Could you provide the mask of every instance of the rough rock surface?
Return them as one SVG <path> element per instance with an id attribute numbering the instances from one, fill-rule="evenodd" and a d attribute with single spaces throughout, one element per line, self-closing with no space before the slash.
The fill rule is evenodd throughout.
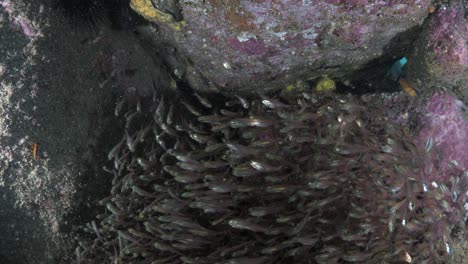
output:
<path id="1" fill-rule="evenodd" d="M 164 21 L 158 31 L 146 29 L 146 34 L 155 34 L 151 38 L 162 39 L 174 47 L 194 65 L 188 65 L 183 61 L 174 66 L 176 70 L 184 72 L 193 86 L 201 90 L 206 90 L 207 83 L 212 89 L 237 90 L 250 90 L 254 87 L 265 86 L 272 88 L 285 87 L 300 78 L 307 80 L 326 74 L 341 77 L 363 67 L 384 54 L 393 52 L 387 49 L 394 38 L 398 38 L 399 34 L 421 25 L 428 14 L 429 0 L 391 1 L 363 1 L 313 0 L 303 1 L 295 0 L 229 1 L 225 4 L 218 0 L 207 1 L 178 1 L 182 22 L 180 31 L 174 30 L 175 26 Z M 137 10 L 144 15 L 147 10 Z M 135 4 L 146 0 L 134 0 Z"/>
<path id="2" fill-rule="evenodd" d="M 462 0 L 455 0 L 449 5 L 443 5 L 425 22 L 421 36 L 416 42 L 409 58 L 407 69 L 407 76 L 420 87 L 424 87 L 425 91 L 431 91 L 443 87 L 456 87 L 455 92 L 466 100 L 468 97 L 468 22 L 467 18 L 468 6 L 468 2 L 462 3 Z"/>
<path id="3" fill-rule="evenodd" d="M 106 184 L 112 180 L 101 170 L 107 159 L 107 152 L 116 140 L 114 132 L 118 124 L 112 112 L 118 96 L 123 93 L 121 87 L 133 86 L 141 95 L 151 88 L 153 79 L 164 82 L 164 76 L 158 78 L 157 67 L 131 34 L 105 29 L 94 32 L 74 28 L 53 8 L 52 1 L 16 1 L 0 1 L 0 248 L 0 263 L 10 264 L 51 263 L 72 263 L 63 256 L 73 253 L 75 244 L 73 232 L 81 225 L 94 217 L 96 199 L 107 194 Z M 137 65 L 146 65 L 134 70 Z"/>
<path id="4" fill-rule="evenodd" d="M 322 8 L 298 18 L 297 23 L 304 27 L 290 30 L 302 46 L 294 47 L 295 40 L 273 34 L 287 30 L 283 25 L 277 32 L 270 28 L 262 43 L 257 35 L 250 40 L 251 36 L 233 25 L 237 23 L 243 28 L 242 16 L 248 1 L 233 1 L 227 6 L 220 5 L 221 1 L 206 1 L 203 6 L 192 1 L 180 1 L 184 8 L 194 7 L 191 13 L 185 9 L 183 18 L 192 29 L 176 32 L 172 48 L 159 50 L 151 43 L 142 43 L 130 32 L 116 32 L 103 28 L 91 33 L 70 27 L 52 6 L 52 0 L 29 1 L 21 0 L 0 0 L 0 263 L 70 263 L 70 255 L 75 247 L 74 230 L 92 219 L 97 211 L 96 200 L 109 194 L 110 177 L 101 168 L 106 165 L 107 153 L 121 133 L 114 130 L 117 124 L 113 111 L 117 97 L 123 93 L 122 88 L 131 87 L 136 89 L 123 89 L 128 93 L 147 94 L 153 82 L 170 89 L 172 80 L 163 68 L 167 67 L 175 71 L 174 76 L 187 75 L 191 85 L 198 89 L 209 90 L 210 80 L 214 88 L 220 87 L 229 91 L 236 85 L 244 85 L 245 89 L 261 88 L 260 84 L 271 84 L 271 88 L 298 78 L 310 79 L 326 73 L 339 76 L 388 51 L 385 47 L 390 39 L 398 39 L 398 32 L 419 25 L 427 14 L 428 1 L 388 1 L 378 1 L 369 10 L 367 1 L 304 1 L 249 1 L 257 5 L 259 18 L 266 3 L 277 6 L 295 3 L 302 5 L 313 3 Z M 161 26 L 160 32 L 169 36 L 158 40 L 158 44 L 168 44 L 174 31 Z M 324 63 L 297 66 L 304 58 L 320 58 Z M 467 259 L 462 257 L 467 249 L 466 243 L 457 244 L 459 264 Z M 358 22 L 358 18 L 368 26 L 356 31 L 348 30 L 354 25 L 343 21 Z M 155 36 L 155 27 L 140 27 L 140 32 L 149 37 Z M 278 25 L 295 10 L 275 14 Z M 301 47 L 308 48 L 309 41 L 318 52 L 308 54 L 299 52 Z M 385 23 L 387 15 L 399 21 L 399 27 Z M 195 60 L 190 64 L 190 51 L 197 52 L 201 62 Z M 220 36 L 220 43 L 208 38 L 212 34 Z M 383 27 L 381 32 L 370 34 L 378 25 Z M 322 54 L 323 49 L 336 50 L 326 56 Z M 224 31 L 216 31 L 214 26 L 225 26 Z M 210 18 L 210 24 L 201 23 L 203 18 Z M 289 63 L 295 63 L 296 67 L 284 68 Z M 164 60 L 164 65 L 157 60 L 157 54 Z M 200 36 L 197 42 L 185 42 Z M 283 50 L 292 56 L 280 56 Z M 224 17 L 230 17 L 229 23 L 224 24 Z M 248 65 L 240 68 L 236 61 Z M 280 71 L 272 72 L 279 65 Z M 334 25 L 331 18 L 337 19 Z M 328 22 L 318 21 L 326 18 Z"/>

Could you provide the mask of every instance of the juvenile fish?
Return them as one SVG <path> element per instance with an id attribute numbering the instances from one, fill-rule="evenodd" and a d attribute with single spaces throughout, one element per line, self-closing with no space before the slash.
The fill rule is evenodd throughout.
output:
<path id="1" fill-rule="evenodd" d="M 212 169 L 218 169 L 223 168 L 230 165 L 228 164 L 230 163 L 223 161 L 204 161 L 206 162 L 202 162 L 202 165 L 207 168 Z"/>
<path id="2" fill-rule="evenodd" d="M 210 153 L 211 153 L 225 149 L 226 145 L 227 144 L 222 143 L 219 143 L 215 144 L 208 144 L 205 149 L 205 152 Z"/>
<path id="3" fill-rule="evenodd" d="M 266 257 L 243 257 L 241 258 L 234 258 L 227 261 L 222 264 L 258 264 L 269 263 L 270 259 Z"/>
<path id="4" fill-rule="evenodd" d="M 235 96 L 239 101 L 244 109 L 248 109 L 250 105 L 248 101 L 244 98 L 238 95 L 235 95 Z"/>
<path id="5" fill-rule="evenodd" d="M 123 140 L 121 141 L 112 148 L 108 155 L 108 160 L 112 160 L 115 156 L 116 157 L 118 152 L 122 146 L 124 141 Z"/>
<path id="6" fill-rule="evenodd" d="M 137 186 L 132 186 L 132 188 L 133 192 L 134 192 L 141 196 L 146 197 L 157 197 L 157 196 L 149 192 L 144 190 L 141 188 Z"/>
<path id="7" fill-rule="evenodd" d="M 217 124 L 225 122 L 231 119 L 231 118 L 223 116 L 215 115 L 204 115 L 206 116 L 202 116 L 198 117 L 198 121 L 203 122 L 201 123 Z"/>
<path id="8" fill-rule="evenodd" d="M 278 206 L 271 207 L 253 207 L 249 208 L 249 214 L 256 217 L 261 217 L 267 215 L 275 214 L 279 212 L 285 208 Z"/>
<path id="9" fill-rule="evenodd" d="M 229 149 L 231 152 L 231 153 L 236 155 L 236 157 L 240 158 L 248 156 L 253 156 L 257 155 L 260 151 L 254 148 L 244 146 L 239 144 L 233 143 L 227 143 L 226 145 Z"/>
<path id="10" fill-rule="evenodd" d="M 210 189 L 215 192 L 220 193 L 226 193 L 231 192 L 235 190 L 236 190 L 237 186 L 230 183 L 211 183 L 209 186 Z"/>
<path id="11" fill-rule="evenodd" d="M 166 118 L 166 122 L 168 125 L 172 125 L 174 122 L 174 104 L 171 104 L 169 107 L 169 108 Z"/>
<path id="12" fill-rule="evenodd" d="M 239 113 L 230 111 L 226 109 L 221 109 L 220 112 L 223 116 L 230 117 L 237 117 L 241 115 Z"/>
<path id="13" fill-rule="evenodd" d="M 268 164 L 264 162 L 252 160 L 251 162 L 250 160 L 250 165 L 255 169 L 262 172 L 273 172 L 281 170 L 281 167 L 276 167 Z"/>
<path id="14" fill-rule="evenodd" d="M 159 123 L 160 128 L 166 133 L 171 136 L 177 136 L 177 134 L 176 130 L 175 130 L 171 127 L 165 123 L 161 123 L 163 122 Z"/>
<path id="15" fill-rule="evenodd" d="M 197 171 L 199 172 L 204 171 L 207 169 L 203 164 L 203 163 L 196 161 L 189 161 L 185 162 L 177 162 L 176 165 L 185 170 L 192 171 Z"/>
<path id="16" fill-rule="evenodd" d="M 232 128 L 237 128 L 250 127 L 248 126 L 255 127 L 268 127 L 273 125 L 275 123 L 271 120 L 258 118 L 237 118 L 230 121 L 230 124 Z"/>
<path id="17" fill-rule="evenodd" d="M 109 201 L 106 205 L 106 208 L 114 214 L 119 215 L 124 215 L 124 212 L 118 208 L 113 204 L 110 202 Z"/>
<path id="18" fill-rule="evenodd" d="M 212 108 L 213 106 L 209 100 L 196 93 L 194 93 L 195 96 L 202 105 L 208 108 Z"/>
<path id="19" fill-rule="evenodd" d="M 141 113 L 137 112 L 133 112 L 132 114 L 128 115 L 126 119 L 126 123 L 125 128 L 128 128 L 126 129 L 130 128 L 132 121 Z"/>
<path id="20" fill-rule="evenodd" d="M 117 232 L 119 236 L 120 237 L 131 242 L 137 243 L 138 245 L 139 241 L 132 236 L 126 232 L 124 231 L 118 230 Z"/>
<path id="21" fill-rule="evenodd" d="M 309 210 L 302 220 L 295 226 L 291 229 L 290 233 L 291 235 L 295 235 L 299 233 L 304 227 L 309 220 L 310 215 L 312 211 L 312 210 L 309 209 Z"/>
<path id="22" fill-rule="evenodd" d="M 158 104 L 158 106 L 155 112 L 154 116 L 154 120 L 158 123 L 162 123 L 163 121 L 162 117 L 163 118 L 165 107 L 166 109 L 164 96 L 161 96 L 161 98 Z"/>
<path id="23" fill-rule="evenodd" d="M 232 219 L 228 221 L 228 223 L 229 225 L 234 228 L 247 230 L 255 232 L 268 233 L 268 231 L 266 228 L 254 223 L 241 219 Z"/>
<path id="24" fill-rule="evenodd" d="M 169 245 L 159 242 L 154 242 L 153 245 L 153 247 L 159 250 L 163 251 L 167 251 L 173 253 L 177 253 L 175 254 L 183 255 L 179 252 L 173 247 Z"/>
<path id="25" fill-rule="evenodd" d="M 126 142 L 128 149 L 132 152 L 136 151 L 135 150 L 135 147 L 139 140 L 138 136 L 134 136 L 134 137 L 129 135 L 128 131 L 127 130 L 125 131 L 126 137 Z"/>
<path id="26" fill-rule="evenodd" d="M 188 183 L 192 183 L 202 179 L 203 177 L 203 175 L 197 174 L 182 174 L 182 173 L 175 176 L 174 175 L 174 180 L 176 180 L 178 182 L 187 184 Z"/>
<path id="27" fill-rule="evenodd" d="M 248 177 L 258 175 L 260 172 L 252 167 L 249 163 L 244 163 L 234 167 L 234 168 L 232 172 L 234 176 L 241 177 Z"/>
<path id="28" fill-rule="evenodd" d="M 149 169 L 152 165 L 149 161 L 139 157 L 139 158 L 136 159 L 137 163 L 141 166 L 144 171 L 145 169 L 145 171 Z"/>
<path id="29" fill-rule="evenodd" d="M 425 149 L 426 153 L 429 153 L 431 150 L 433 146 L 433 139 L 432 137 L 426 140 Z"/>
<path id="30" fill-rule="evenodd" d="M 153 239 L 153 237 L 148 234 L 144 232 L 140 231 L 130 228 L 129 230 L 128 228 L 128 233 L 130 233 L 130 234 L 140 238 Z"/>
<path id="31" fill-rule="evenodd" d="M 186 108 L 189 112 L 198 117 L 202 116 L 202 113 L 196 109 L 193 105 L 189 104 L 187 101 L 183 100 L 181 100 L 181 102 Z"/>
<path id="32" fill-rule="evenodd" d="M 205 213 L 216 213 L 225 212 L 229 212 L 232 210 L 227 209 L 227 206 L 233 206 L 233 203 L 229 204 L 229 202 L 225 200 L 226 201 L 221 202 L 213 201 L 207 201 L 209 200 L 202 201 L 198 200 L 200 201 L 196 201 L 189 204 L 189 207 L 194 208 L 202 209 Z"/>
<path id="33" fill-rule="evenodd" d="M 285 104 L 276 99 L 266 99 L 266 98 L 262 100 L 262 104 L 269 108 L 274 109 L 285 108 L 289 106 Z"/>
<path id="34" fill-rule="evenodd" d="M 315 236 L 303 236 L 301 237 L 296 237 L 293 239 L 294 241 L 299 243 L 305 246 L 313 246 L 320 240 Z"/>
<path id="35" fill-rule="evenodd" d="M 293 192 L 299 187 L 297 186 L 284 184 L 280 184 L 280 185 L 267 186 L 265 190 L 268 193 L 278 193 L 289 192 Z"/>
<path id="36" fill-rule="evenodd" d="M 347 253 L 342 256 L 342 259 L 349 262 L 362 262 L 367 260 L 372 257 L 373 253 L 361 252 L 349 252 L 351 253 Z"/>
<path id="37" fill-rule="evenodd" d="M 142 129 L 140 133 L 139 134 L 139 140 L 140 142 L 144 142 L 145 139 L 148 133 L 151 131 L 152 127 L 151 125 L 148 125 L 146 128 Z"/>
<path id="38" fill-rule="evenodd" d="M 201 144 L 205 144 L 211 142 L 209 141 L 213 141 L 212 137 L 200 134 L 199 133 L 189 132 L 189 134 L 190 138 L 191 138 L 197 142 Z"/>
<path id="39" fill-rule="evenodd" d="M 283 244 L 276 244 L 276 245 L 264 248 L 260 251 L 260 253 L 266 255 L 270 255 L 275 253 L 286 248 L 293 246 L 293 244 L 287 244 L 281 243 Z"/>
<path id="40" fill-rule="evenodd" d="M 116 117 L 118 117 L 126 101 L 126 100 L 125 96 L 123 99 L 118 102 L 115 108 L 115 109 L 114 113 Z"/>

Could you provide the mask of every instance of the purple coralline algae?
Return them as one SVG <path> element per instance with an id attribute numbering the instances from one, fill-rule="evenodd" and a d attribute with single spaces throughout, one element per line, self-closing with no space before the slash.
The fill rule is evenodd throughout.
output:
<path id="1" fill-rule="evenodd" d="M 422 33 L 422 37 L 415 43 L 413 52 L 409 57 L 409 61 L 407 69 L 408 77 L 420 85 L 430 89 L 431 86 L 437 88 L 442 85 L 450 87 L 455 86 L 461 92 L 457 95 L 465 97 L 468 95 L 468 24 L 465 15 L 465 8 L 460 0 L 456 0 L 449 6 L 441 6 L 428 21 L 424 26 Z"/>
<path id="2" fill-rule="evenodd" d="M 423 123 L 425 124 L 420 133 L 420 139 L 425 142 L 427 150 L 433 146 L 437 151 L 432 152 L 428 159 L 428 163 L 432 164 L 428 170 L 432 170 L 437 169 L 437 173 L 427 173 L 429 180 L 447 180 L 454 168 L 455 169 L 464 171 L 468 171 L 468 121 L 464 119 L 462 112 L 462 102 L 457 100 L 452 96 L 447 93 L 435 93 L 429 100 L 425 108 L 426 112 Z M 433 168 L 435 166 L 438 168 Z"/>
<path id="3" fill-rule="evenodd" d="M 9 15 L 11 20 L 12 20 L 12 26 L 13 26 L 22 30 L 23 34 L 28 37 L 34 37 L 42 35 L 37 28 L 35 28 L 32 24 L 32 22 L 23 17 L 17 15 L 14 6 L 11 2 L 7 0 L 3 1 L 0 0 L 0 11 L 2 11 Z"/>
<path id="4" fill-rule="evenodd" d="M 205 86 L 222 90 L 240 89 L 249 90 L 255 87 L 283 88 L 299 79 L 308 80 L 327 74 L 339 77 L 352 72 L 384 54 L 384 48 L 399 34 L 422 24 L 428 13 L 429 0 L 391 1 L 368 1 L 310 0 L 306 1 L 290 0 L 224 1 L 211 0 L 198 2 L 190 1 L 180 1 L 184 24 L 179 32 L 161 21 L 158 36 L 150 37 L 160 39 L 173 46 L 192 63 L 188 66 L 177 65 L 184 68 L 177 71 L 185 71 L 190 84 L 197 89 L 206 90 Z"/>
<path id="5" fill-rule="evenodd" d="M 424 125 L 418 135 L 419 144 L 425 147 L 426 153 L 423 167 L 419 174 L 423 187 L 424 192 L 430 193 L 429 198 L 424 201 L 426 213 L 431 212 L 432 216 L 428 219 L 430 224 L 428 234 L 434 241 L 444 241 L 447 253 L 451 253 L 450 242 L 450 234 L 456 225 L 463 226 L 463 222 L 467 221 L 468 215 L 468 121 L 464 119 L 462 111 L 463 104 L 448 93 L 435 93 L 428 101 L 425 107 L 425 117 L 422 118 Z"/>
<path id="6" fill-rule="evenodd" d="M 464 67 L 468 66 L 468 48 L 466 42 L 467 39 L 466 30 L 467 25 L 463 16 L 463 8 L 460 4 L 451 8 L 442 8 L 429 23 L 431 30 L 428 39 L 428 47 L 433 53 L 433 60 L 440 65 L 453 65 L 455 71 L 461 71 L 463 66 Z"/>

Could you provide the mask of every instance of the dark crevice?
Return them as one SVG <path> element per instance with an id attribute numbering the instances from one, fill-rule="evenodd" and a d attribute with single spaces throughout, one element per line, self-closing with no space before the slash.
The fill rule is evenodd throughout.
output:
<path id="1" fill-rule="evenodd" d="M 370 62 L 360 69 L 342 78 L 348 82 L 337 83 L 337 91 L 341 93 L 362 94 L 382 92 L 397 92 L 401 90 L 398 81 L 385 77 L 393 64 L 410 53 L 413 42 L 418 38 L 421 31 L 421 26 L 416 26 L 395 36 L 386 47 L 384 47 L 383 54 L 384 55 Z"/>

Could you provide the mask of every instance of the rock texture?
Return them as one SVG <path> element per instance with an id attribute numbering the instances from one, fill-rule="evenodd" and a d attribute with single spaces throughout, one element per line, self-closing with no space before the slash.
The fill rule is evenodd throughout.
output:
<path id="1" fill-rule="evenodd" d="M 366 1 L 360 0 L 345 1 L 335 0 L 286 0 L 230 1 L 226 4 L 220 0 L 197 1 L 178 1 L 178 9 L 159 7 L 164 13 L 152 13 L 143 7 L 145 0 L 133 0 L 131 7 L 160 26 L 157 32 L 148 28 L 141 30 L 153 39 L 161 39 L 175 48 L 177 53 L 192 63 L 180 62 L 174 66 L 177 71 L 184 72 L 190 83 L 199 90 L 206 90 L 207 84 L 211 89 L 236 90 L 250 90 L 260 86 L 272 88 L 285 87 L 300 78 L 306 80 L 313 79 L 325 74 L 341 77 L 363 67 L 384 54 L 393 52 L 385 48 L 400 34 L 420 25 L 428 15 L 428 11 L 431 1 L 427 0 Z M 166 16 L 170 13 L 177 13 L 172 20 Z"/>
<path id="2" fill-rule="evenodd" d="M 418 86 L 430 91 L 431 88 L 452 87 L 456 87 L 456 91 L 458 95 L 468 99 L 468 42 L 467 1 L 464 5 L 461 0 L 457 0 L 448 5 L 442 5 L 428 20 L 424 26 L 421 38 L 416 42 L 409 58 L 407 72 L 408 78 L 412 79 Z"/>

